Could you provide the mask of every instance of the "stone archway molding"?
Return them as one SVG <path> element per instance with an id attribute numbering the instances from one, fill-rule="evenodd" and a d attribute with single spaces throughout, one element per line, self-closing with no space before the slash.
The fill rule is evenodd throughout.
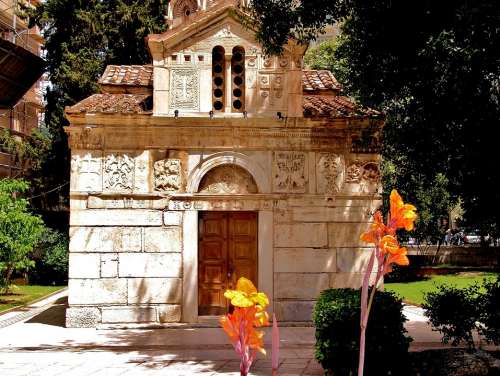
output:
<path id="1" fill-rule="evenodd" d="M 233 164 L 243 168 L 251 174 L 257 185 L 259 193 L 270 193 L 270 180 L 262 167 L 248 156 L 242 153 L 230 152 L 219 152 L 221 153 L 216 153 L 202 160 L 193 170 L 189 175 L 188 179 L 187 190 L 188 193 L 194 193 L 198 192 L 199 186 L 204 176 L 211 170 L 216 167 L 224 165 Z"/>

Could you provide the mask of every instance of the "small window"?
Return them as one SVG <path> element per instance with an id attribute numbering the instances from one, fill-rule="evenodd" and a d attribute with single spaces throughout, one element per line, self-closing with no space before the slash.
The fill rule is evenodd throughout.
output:
<path id="1" fill-rule="evenodd" d="M 202 55 L 198 55 L 198 60 L 199 62 L 203 62 L 204 60 L 204 56 Z"/>
<path id="2" fill-rule="evenodd" d="M 190 62 L 191 60 L 191 56 L 189 55 L 184 55 L 184 58 L 185 62 Z"/>
<path id="3" fill-rule="evenodd" d="M 172 62 L 176 62 L 177 60 L 177 55 L 171 55 L 171 58 Z"/>
<path id="4" fill-rule="evenodd" d="M 245 111 L 245 51 L 243 47 L 239 46 L 233 48 L 232 54 L 231 65 L 232 87 L 232 111 L 237 112 L 241 112 Z"/>
<path id="5" fill-rule="evenodd" d="M 215 46 L 212 52 L 212 96 L 213 110 L 219 112 L 224 111 L 225 91 L 225 49 L 221 46 Z"/>

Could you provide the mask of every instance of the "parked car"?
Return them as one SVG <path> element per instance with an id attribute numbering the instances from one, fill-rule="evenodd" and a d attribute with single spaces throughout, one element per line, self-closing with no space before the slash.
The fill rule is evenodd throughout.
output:
<path id="1" fill-rule="evenodd" d="M 466 231 L 463 240 L 464 238 L 464 244 L 480 244 L 481 242 L 481 232 L 478 230 L 472 230 L 470 231 Z M 484 235 L 484 239 L 485 243 L 490 243 L 491 239 L 490 235 L 486 234 L 488 235 Z"/>

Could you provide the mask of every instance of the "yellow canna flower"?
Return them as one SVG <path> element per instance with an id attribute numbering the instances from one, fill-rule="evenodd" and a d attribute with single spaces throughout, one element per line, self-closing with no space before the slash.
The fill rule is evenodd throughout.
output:
<path id="1" fill-rule="evenodd" d="M 246 308 L 258 305 L 264 308 L 269 304 L 269 300 L 266 294 L 258 291 L 257 290 L 251 281 L 241 276 L 237 283 L 236 290 L 228 290 L 223 294 L 226 298 L 231 300 L 231 304 L 236 307 Z"/>

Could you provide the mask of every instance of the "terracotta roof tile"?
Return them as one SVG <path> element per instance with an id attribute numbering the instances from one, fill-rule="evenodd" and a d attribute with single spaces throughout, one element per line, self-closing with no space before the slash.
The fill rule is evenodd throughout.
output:
<path id="1" fill-rule="evenodd" d="M 355 118 L 365 118 L 370 117 L 375 118 L 382 117 L 381 113 L 372 109 L 360 106 L 347 97 L 341 96 L 305 95 L 303 100 L 304 117 L 313 118 L 317 117 L 338 118 L 352 117 Z"/>
<path id="2" fill-rule="evenodd" d="M 303 87 L 304 93 L 318 93 L 328 91 L 332 91 L 336 94 L 341 91 L 342 87 L 331 72 L 327 70 L 304 70 L 302 78 L 303 82 Z"/>
<path id="3" fill-rule="evenodd" d="M 153 65 L 132 65 L 128 66 L 124 65 L 120 66 L 114 65 L 108 65 L 104 73 L 98 82 L 102 85 L 116 85 L 139 86 L 152 87 L 153 83 Z"/>
<path id="4" fill-rule="evenodd" d="M 107 94 L 95 94 L 85 99 L 73 106 L 66 109 L 66 113 L 70 114 L 85 113 L 110 113 L 133 114 L 151 113 L 152 105 L 152 96 L 145 94 Z"/>
<path id="5" fill-rule="evenodd" d="M 125 66 L 109 65 L 102 76 L 99 80 L 100 85 L 125 86 L 134 86 L 153 87 L 153 67 L 150 65 L 139 65 Z M 304 70 L 302 79 L 304 92 L 306 94 L 317 94 L 329 91 L 337 93 L 341 91 L 342 87 L 330 71 L 324 70 Z"/>

